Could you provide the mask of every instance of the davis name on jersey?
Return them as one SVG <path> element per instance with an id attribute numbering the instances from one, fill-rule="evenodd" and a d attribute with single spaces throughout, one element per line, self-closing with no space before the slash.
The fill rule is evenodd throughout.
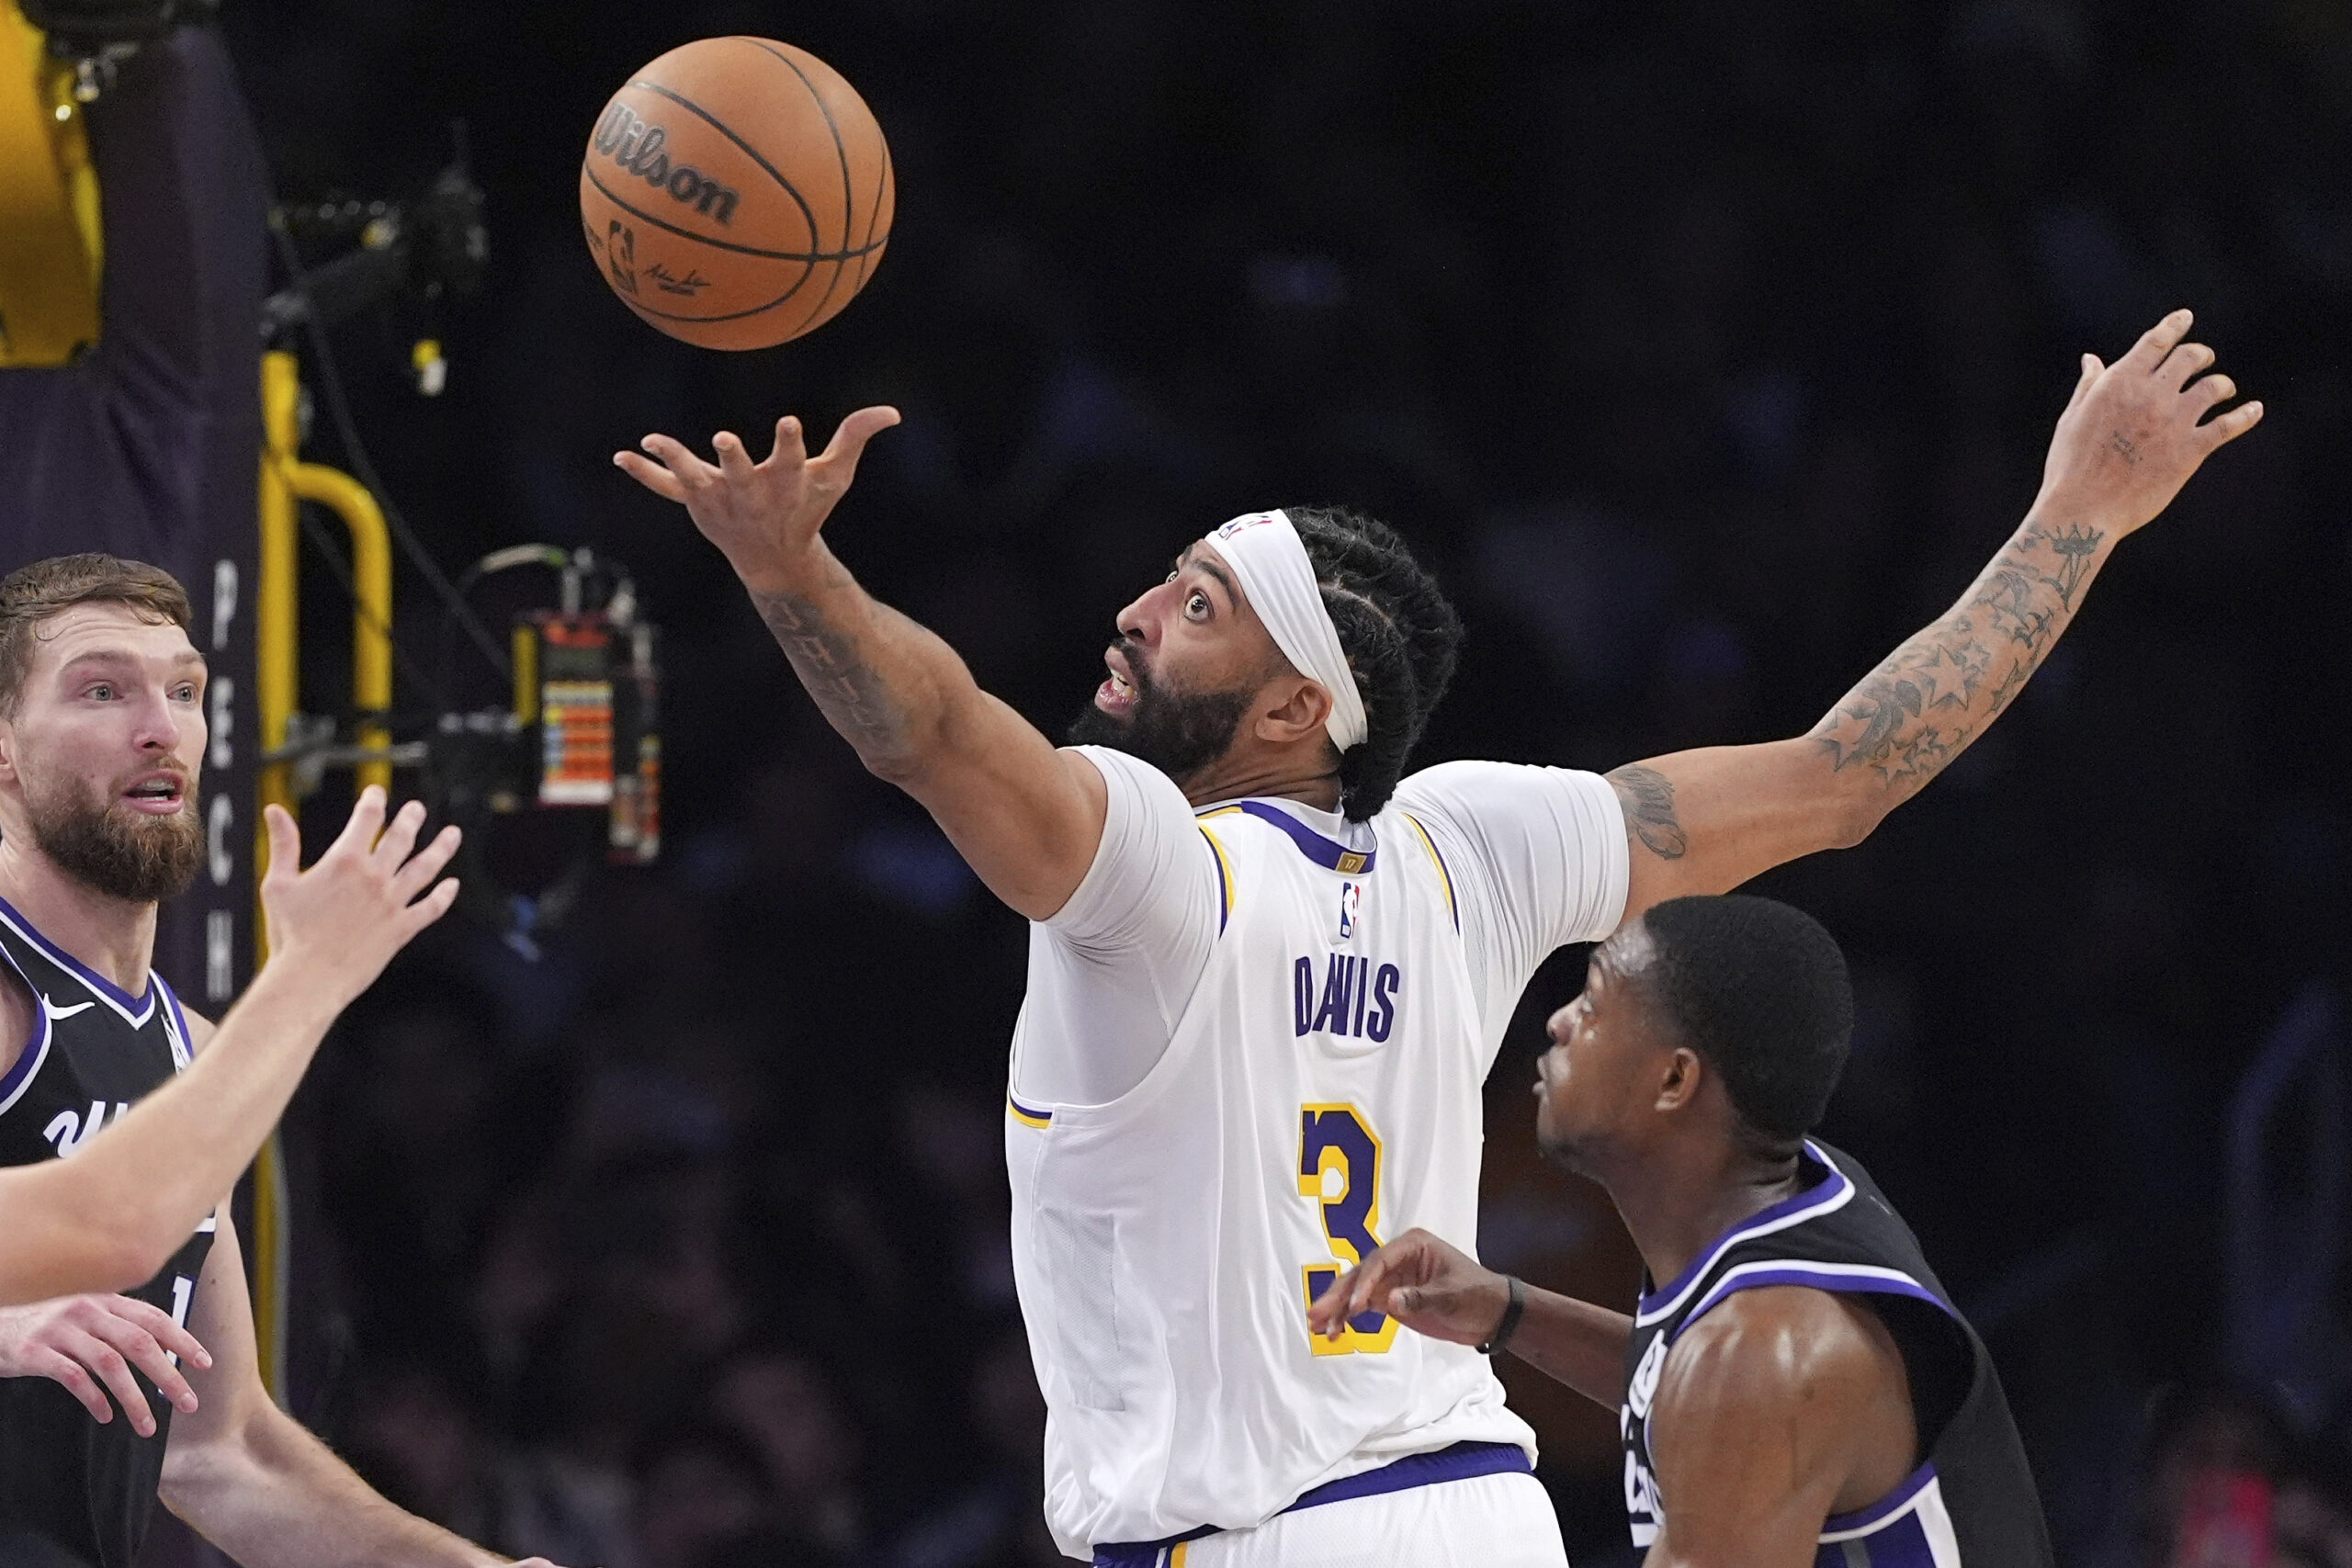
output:
<path id="1" fill-rule="evenodd" d="M 1327 953 L 1322 966 L 1318 998 L 1317 972 L 1315 961 L 1303 955 L 1293 965 L 1293 1018 L 1295 1036 L 1321 1032 L 1385 1043 L 1394 1029 L 1404 973 L 1399 965 L 1360 955 L 1336 952 Z"/>

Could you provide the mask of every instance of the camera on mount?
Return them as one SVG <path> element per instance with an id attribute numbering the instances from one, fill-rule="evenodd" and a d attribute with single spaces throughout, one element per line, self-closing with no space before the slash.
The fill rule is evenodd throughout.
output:
<path id="1" fill-rule="evenodd" d="M 459 576 L 454 591 L 460 600 L 488 578 L 529 567 L 553 571 L 558 582 L 557 604 L 522 608 L 511 623 L 511 697 L 498 706 L 440 714 L 425 742 L 426 794 L 436 813 L 466 829 L 460 905 L 526 956 L 536 956 L 538 939 L 565 917 L 599 865 L 644 866 L 659 860 L 661 839 L 658 630 L 641 616 L 628 570 L 588 550 L 523 544 L 492 552 Z"/>
<path id="2" fill-rule="evenodd" d="M 265 301 L 261 329 L 265 344 L 278 345 L 304 328 L 324 328 L 387 300 L 408 296 L 432 310 L 447 299 L 478 291 L 490 256 L 484 195 L 471 176 L 463 150 L 460 127 L 458 158 L 436 175 L 421 195 L 403 201 L 332 196 L 316 201 L 279 205 L 269 215 L 290 274 L 288 284 Z M 429 333 L 419 339 L 412 361 L 419 390 L 432 396 L 441 391 L 447 372 L 435 337 Z M 304 254 L 332 253 L 324 261 L 304 262 Z"/>

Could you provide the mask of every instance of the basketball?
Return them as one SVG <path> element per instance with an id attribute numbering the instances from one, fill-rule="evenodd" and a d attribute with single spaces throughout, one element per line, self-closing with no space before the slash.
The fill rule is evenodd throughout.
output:
<path id="1" fill-rule="evenodd" d="M 595 123 L 580 173 L 580 200 L 587 243 L 611 288 L 630 309 L 667 334 L 704 347 L 732 350 L 762 349 L 798 337 L 831 318 L 863 288 L 882 256 L 896 203 L 891 163 L 884 135 L 863 99 L 839 73 L 806 51 L 773 39 L 730 35 L 691 42 L 652 60 L 613 96 Z"/>

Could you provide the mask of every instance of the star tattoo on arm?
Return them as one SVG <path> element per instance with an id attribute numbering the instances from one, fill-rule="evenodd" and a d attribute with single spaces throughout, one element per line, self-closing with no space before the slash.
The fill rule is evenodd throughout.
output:
<path id="1" fill-rule="evenodd" d="M 1838 773 L 1856 766 L 1871 769 L 1899 800 L 1907 797 L 1941 772 L 2014 698 L 2068 625 L 2112 540 L 2105 531 L 2074 523 L 2058 527 L 2030 522 L 2001 550 L 1951 611 L 1905 643 L 1851 691 L 1811 730 Z"/>

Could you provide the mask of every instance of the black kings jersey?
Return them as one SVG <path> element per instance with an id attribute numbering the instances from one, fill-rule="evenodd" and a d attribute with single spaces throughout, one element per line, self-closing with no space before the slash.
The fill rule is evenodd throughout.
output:
<path id="1" fill-rule="evenodd" d="M 39 1016 L 21 1054 L 0 1077 L 0 1165 L 14 1166 L 68 1156 L 188 1063 L 188 1035 L 177 1000 L 161 976 L 152 976 L 144 998 L 131 998 L 45 939 L 15 908 L 0 899 L 0 953 L 38 999 Z M 142 1374 L 134 1373 L 158 1425 L 153 1438 L 141 1438 L 118 1407 L 110 1422 L 100 1425 L 71 1393 L 43 1377 L 0 1378 L 0 1541 L 28 1535 L 46 1540 L 98 1568 L 131 1568 L 153 1507 L 173 1407 Z M 213 1237 L 214 1222 L 209 1219 L 153 1280 L 128 1293 L 184 1321 Z"/>
<path id="2" fill-rule="evenodd" d="M 1646 1279 L 1629 1346 L 1627 1401 L 1621 1413 L 1628 1507 L 1635 1547 L 1646 1550 L 1675 1501 L 1659 1494 L 1645 1428 L 1663 1368 L 1674 1340 L 1702 1314 L 1738 1290 L 1768 1285 L 1795 1285 L 1868 1296 L 1905 1358 L 1923 1461 L 1905 1482 L 1871 1507 L 1825 1520 L 1815 1568 L 2052 1568 L 2054 1560 L 2036 1490 L 1989 1352 L 1929 1269 L 1916 1238 L 1857 1161 L 1818 1141 L 1807 1141 L 1801 1159 L 1801 1190 L 1726 1231 L 1674 1281 L 1657 1289 Z"/>

